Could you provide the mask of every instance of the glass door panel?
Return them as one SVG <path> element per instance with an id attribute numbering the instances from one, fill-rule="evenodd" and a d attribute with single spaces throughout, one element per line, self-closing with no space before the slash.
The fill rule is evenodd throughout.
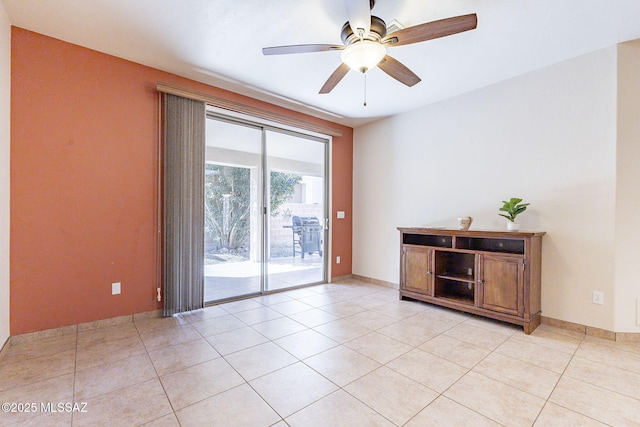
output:
<path id="1" fill-rule="evenodd" d="M 205 271 L 204 298 L 205 302 L 228 299 L 261 292 L 262 288 L 263 263 L 262 202 L 262 144 L 263 132 L 260 128 L 208 118 L 206 122 L 205 187 Z"/>
<path id="2" fill-rule="evenodd" d="M 265 290 L 275 290 L 315 283 L 325 282 L 326 276 L 326 255 L 324 250 L 327 240 L 325 221 L 327 216 L 326 195 L 326 157 L 327 143 L 295 134 L 266 130 L 266 178 L 268 182 L 264 196 L 268 203 L 267 215 L 265 215 L 266 253 L 266 271 Z"/>

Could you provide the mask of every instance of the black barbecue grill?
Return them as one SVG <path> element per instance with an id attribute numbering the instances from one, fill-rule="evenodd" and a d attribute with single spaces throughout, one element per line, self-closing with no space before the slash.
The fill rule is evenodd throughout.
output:
<path id="1" fill-rule="evenodd" d="M 293 241 L 293 256 L 295 257 L 297 245 L 300 249 L 301 258 L 304 258 L 305 253 L 312 255 L 315 251 L 322 257 L 322 233 L 323 227 L 320 223 L 317 217 L 307 217 L 293 216 L 292 219 Z"/>

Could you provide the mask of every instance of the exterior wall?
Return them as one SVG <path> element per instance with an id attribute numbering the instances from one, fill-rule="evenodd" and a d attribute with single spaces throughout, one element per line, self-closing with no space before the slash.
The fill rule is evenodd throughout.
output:
<path id="1" fill-rule="evenodd" d="M 291 228 L 285 228 L 285 226 L 290 227 L 292 224 L 292 216 L 318 217 L 321 225 L 324 225 L 324 211 L 321 204 L 284 203 L 279 208 L 280 214 L 270 217 L 269 226 L 270 247 L 285 247 L 292 248 L 292 230 Z M 293 255 L 292 249 L 289 256 Z"/>
<path id="2" fill-rule="evenodd" d="M 0 3 L 0 349 L 9 336 L 10 312 L 9 308 L 10 302 L 10 268 L 9 264 L 10 254 L 10 88 L 11 82 L 10 78 L 11 60 L 11 26 L 3 5 Z"/>
<path id="3" fill-rule="evenodd" d="M 398 283 L 399 257 L 399 226 L 457 226 L 456 217 L 471 216 L 474 220 L 472 229 L 506 229 L 506 220 L 497 215 L 502 200 L 511 197 L 521 197 L 532 205 L 519 219 L 523 229 L 542 230 L 548 233 L 543 239 L 542 316 L 610 330 L 614 327 L 614 286 L 616 179 L 616 47 L 610 47 L 414 111 L 378 121 L 356 129 L 354 139 L 354 249 L 353 274 Z M 592 290 L 604 291 L 604 305 L 592 304 Z"/>
<path id="4" fill-rule="evenodd" d="M 12 31 L 11 124 L 11 293 L 10 302 L 12 335 L 156 309 L 161 305 L 155 300 L 157 251 L 156 246 L 157 214 L 158 97 L 155 84 L 160 81 L 323 124 L 327 122 L 210 86 L 14 27 Z M 352 129 L 330 124 L 343 130 L 344 137 L 333 137 L 333 209 L 351 211 Z M 342 255 L 343 263 L 332 268 L 333 276 L 351 274 L 351 219 L 334 224 L 333 251 Z M 111 282 L 122 282 L 122 295 L 111 296 Z"/>

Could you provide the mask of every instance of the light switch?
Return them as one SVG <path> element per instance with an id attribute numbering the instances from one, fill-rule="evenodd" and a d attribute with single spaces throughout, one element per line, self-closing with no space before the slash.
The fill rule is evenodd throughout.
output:
<path id="1" fill-rule="evenodd" d="M 340 219 L 344 219 L 345 217 L 345 212 L 343 211 L 337 211 L 337 218 Z"/>

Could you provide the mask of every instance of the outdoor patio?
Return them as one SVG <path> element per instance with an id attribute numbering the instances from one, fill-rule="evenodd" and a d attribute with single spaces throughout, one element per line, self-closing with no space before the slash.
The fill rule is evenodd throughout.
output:
<path id="1" fill-rule="evenodd" d="M 205 266 L 205 275 L 204 298 L 205 302 L 220 300 L 248 294 L 260 292 L 261 263 L 248 260 L 238 260 L 219 263 Z M 275 290 L 324 281 L 323 258 L 316 253 L 311 255 L 307 254 L 302 259 L 299 254 L 295 256 L 273 258 L 267 263 L 266 290 Z"/>

